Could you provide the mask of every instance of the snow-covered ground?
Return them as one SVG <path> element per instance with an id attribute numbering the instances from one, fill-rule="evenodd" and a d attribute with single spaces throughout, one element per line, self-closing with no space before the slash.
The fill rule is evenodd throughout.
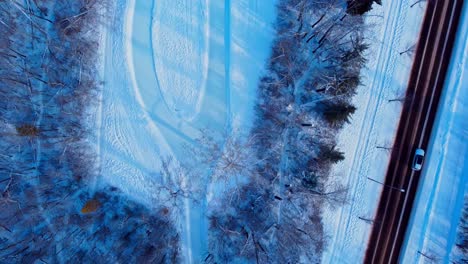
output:
<path id="1" fill-rule="evenodd" d="M 164 180 L 161 176 L 161 157 L 173 156 L 180 164 L 194 158 L 189 156 L 186 147 L 195 144 L 202 128 L 217 133 L 228 133 L 233 130 L 249 131 L 252 123 L 255 95 L 259 77 L 269 53 L 274 31 L 272 27 L 275 17 L 275 1 L 227 0 L 222 1 L 208 0 L 195 1 L 177 0 L 122 0 L 116 2 L 110 28 L 106 35 L 105 46 L 104 85 L 100 118 L 97 122 L 101 126 L 98 135 L 102 179 L 97 185 L 109 184 L 117 187 L 137 201 L 150 207 L 161 202 L 158 195 L 161 184 Z M 182 235 L 185 263 L 199 263 L 207 252 L 206 199 L 196 204 L 186 200 L 179 219 Z M 209 183 L 193 179 L 184 179 L 185 183 L 197 184 L 199 189 L 206 190 Z"/>
<path id="2" fill-rule="evenodd" d="M 452 55 L 452 59 L 445 84 L 438 114 L 431 137 L 430 145 L 421 177 L 420 187 L 417 195 L 411 221 L 408 228 L 409 232 L 403 248 L 401 260 L 402 263 L 427 263 L 432 257 L 436 263 L 449 263 L 451 259 L 451 253 L 456 242 L 457 228 L 463 207 L 465 193 L 468 189 L 468 147 L 467 142 L 468 132 L 468 6 L 465 2 L 457 36 L 456 44 Z M 423 257 L 418 251 L 422 253 L 429 257 Z"/>
<path id="3" fill-rule="evenodd" d="M 358 93 L 352 101 L 358 109 L 353 116 L 351 124 L 345 126 L 340 133 L 338 148 L 345 152 L 345 160 L 334 167 L 332 174 L 340 177 L 349 188 L 346 205 L 334 211 L 325 211 L 324 221 L 326 234 L 331 238 L 323 257 L 323 263 L 357 263 L 362 262 L 371 230 L 371 224 L 358 218 L 373 219 L 383 186 L 366 178 L 368 177 L 383 183 L 385 176 L 390 156 L 390 151 L 378 147 L 392 147 L 402 107 L 400 102 L 387 101 L 404 96 L 409 75 L 412 64 L 412 52 L 400 53 L 410 49 L 416 44 L 425 8 L 425 2 L 409 7 L 414 1 L 407 0 L 398 1 L 383 1 L 383 6 L 373 5 L 373 10 L 367 14 L 365 19 L 368 29 L 365 33 L 370 45 L 367 57 L 369 61 L 366 68 L 362 70 L 363 84 L 358 88 Z"/>
<path id="4" fill-rule="evenodd" d="M 115 12 L 112 17 L 112 26 L 106 35 L 104 75 L 105 84 L 102 96 L 101 114 L 97 116 L 101 128 L 98 134 L 102 178 L 98 185 L 109 184 L 118 187 L 135 200 L 148 206 L 160 202 L 159 187 L 164 180 L 161 176 L 161 158 L 172 155 L 180 164 L 191 160 L 185 147 L 196 144 L 202 128 L 220 134 L 233 131 L 248 131 L 252 124 L 255 95 L 260 74 L 269 55 L 273 32 L 272 26 L 275 16 L 275 3 L 270 1 L 250 0 L 223 1 L 207 0 L 196 1 L 172 0 L 120 0 L 115 3 Z M 383 6 L 374 5 L 374 9 L 366 15 L 369 61 L 363 72 L 363 81 L 353 102 L 358 108 L 351 123 L 340 132 L 338 148 L 346 153 L 346 160 L 334 167 L 333 172 L 349 186 L 348 204 L 333 211 L 326 211 L 324 222 L 330 242 L 323 256 L 323 263 L 356 263 L 362 261 L 372 226 L 358 217 L 372 219 L 375 213 L 382 186 L 366 178 L 383 181 L 389 159 L 389 151 L 379 147 L 391 147 L 403 104 L 387 101 L 404 96 L 412 61 L 412 51 L 399 54 L 415 45 L 425 8 L 424 2 L 411 7 L 412 0 L 383 1 Z M 207 238 L 206 205 L 209 201 L 208 182 L 197 182 L 194 178 L 185 180 L 204 190 L 205 198 L 199 203 L 185 202 L 179 218 L 186 263 L 199 263 L 207 252 Z M 452 161 L 437 159 L 436 150 L 449 157 L 448 142 L 460 141 L 467 135 L 460 121 L 458 131 L 453 125 L 441 125 L 448 129 L 436 133 L 443 142 L 427 156 L 435 171 L 445 171 Z M 452 100 L 442 114 L 452 121 L 461 117 L 453 113 L 463 112 L 463 101 L 453 101 L 452 96 L 466 92 L 460 88 L 467 83 L 464 79 L 453 77 L 452 90 L 445 91 L 444 100 Z M 415 250 L 432 248 L 421 233 L 435 225 L 430 221 L 435 221 L 432 212 L 417 215 L 425 218 L 421 227 L 413 230 L 417 248 L 407 247 L 408 260 L 415 256 Z M 453 213 L 461 208 L 460 193 L 449 192 L 452 196 L 440 195 L 429 201 L 419 194 L 418 199 L 425 201 L 417 209 L 440 208 L 444 201 L 453 201 Z M 446 181 L 437 173 L 423 181 L 424 186 L 442 188 L 441 182 L 454 186 L 456 180 Z M 465 65 L 458 61 L 452 67 L 457 76 L 463 76 Z M 450 231 L 453 246 L 454 219 Z M 466 156 L 466 145 L 458 149 Z M 466 50 L 457 51 L 466 58 Z M 458 168 L 460 182 L 463 170 Z"/>

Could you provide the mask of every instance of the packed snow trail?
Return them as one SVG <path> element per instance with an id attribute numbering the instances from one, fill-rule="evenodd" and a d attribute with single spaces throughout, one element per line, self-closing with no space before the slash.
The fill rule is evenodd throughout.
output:
<path id="1" fill-rule="evenodd" d="M 389 15 L 386 20 L 383 32 L 383 37 L 389 40 L 388 45 L 381 45 L 377 59 L 376 71 L 369 85 L 371 89 L 367 104 L 358 104 L 363 106 L 366 105 L 364 120 L 359 131 L 359 143 L 354 154 L 350 153 L 346 155 L 354 158 L 350 168 L 351 174 L 354 170 L 358 172 L 358 176 L 347 184 L 353 191 L 350 199 L 351 203 L 348 213 L 341 215 L 340 226 L 346 232 L 340 232 L 336 235 L 343 235 L 343 237 L 334 239 L 339 241 L 343 238 L 344 242 L 340 247 L 333 249 L 342 252 L 347 251 L 352 242 L 353 238 L 350 234 L 356 232 L 356 213 L 361 212 L 364 208 L 363 203 L 353 202 L 361 200 L 367 179 L 361 176 L 366 175 L 369 170 L 371 160 L 367 156 L 375 149 L 374 143 L 369 139 L 376 139 L 374 126 L 379 124 L 376 121 L 376 117 L 381 115 L 381 106 L 384 102 L 384 92 L 388 91 L 394 70 L 395 63 L 398 53 L 393 47 L 398 47 L 401 31 L 405 16 L 401 17 L 402 5 L 402 1 L 390 1 L 390 6 L 387 10 Z"/>
<path id="2" fill-rule="evenodd" d="M 200 135 L 200 130 L 205 129 L 216 134 L 229 134 L 232 130 L 248 132 L 252 125 L 254 100 L 259 76 L 268 57 L 273 34 L 272 26 L 275 16 L 275 4 L 270 2 L 259 3 L 246 0 L 236 1 L 210 1 L 166 0 L 160 1 L 122 0 L 115 3 L 115 12 L 112 17 L 112 27 L 103 40 L 105 46 L 104 85 L 102 96 L 101 114 L 95 116 L 102 129 L 97 133 L 102 178 L 97 185 L 109 184 L 118 187 L 131 198 L 150 207 L 159 205 L 158 187 L 165 182 L 161 175 L 161 159 L 170 155 L 180 164 L 187 163 L 194 158 L 189 156 L 186 146 L 199 146 L 196 140 Z M 180 208 L 173 208 L 181 231 L 182 249 L 186 263 L 200 263 L 207 255 L 207 208 L 211 200 L 222 194 L 224 186 L 202 181 L 211 177 L 184 179 L 204 192 L 201 200 L 196 203 L 184 198 Z"/>

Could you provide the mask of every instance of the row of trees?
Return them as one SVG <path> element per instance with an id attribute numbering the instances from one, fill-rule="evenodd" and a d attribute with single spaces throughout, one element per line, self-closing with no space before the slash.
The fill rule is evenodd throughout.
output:
<path id="1" fill-rule="evenodd" d="M 151 211 L 125 199 L 117 189 L 109 188 L 94 193 L 87 187 L 88 181 L 98 173 L 93 146 L 87 141 L 90 132 L 89 115 L 94 110 L 100 88 L 98 72 L 99 29 L 103 24 L 107 1 L 87 0 L 40 1 L 32 0 L 0 1 L 0 120 L 1 124 L 0 185 L 2 209 L 0 213 L 0 263 L 30 263 L 42 261 L 46 263 L 137 262 L 173 263 L 179 261 L 179 237 L 170 217 L 170 211 L 155 204 L 155 211 Z"/>
<path id="2" fill-rule="evenodd" d="M 242 160 L 242 164 L 250 164 L 248 171 L 236 171 L 226 176 L 243 177 L 248 182 L 235 190 L 235 195 L 231 195 L 221 202 L 222 208 L 215 206 L 210 213 L 210 251 L 205 262 L 212 263 L 221 263 L 241 260 L 259 263 L 318 263 L 327 241 L 323 230 L 322 213 L 326 208 L 333 208 L 346 202 L 347 188 L 341 184 L 339 179 L 330 174 L 332 165 L 344 159 L 344 154 L 336 146 L 336 133 L 347 123 L 351 122 L 351 116 L 357 108 L 351 104 L 351 99 L 360 83 L 360 71 L 366 61 L 364 55 L 367 46 L 364 42 L 362 34 L 364 23 L 362 17 L 351 12 L 346 7 L 346 1 L 338 0 L 329 1 L 283 0 L 278 2 L 277 34 L 267 66 L 268 73 L 260 79 L 256 110 L 257 118 L 250 137 L 254 141 L 242 148 L 242 152 L 253 151 L 255 155 Z"/>

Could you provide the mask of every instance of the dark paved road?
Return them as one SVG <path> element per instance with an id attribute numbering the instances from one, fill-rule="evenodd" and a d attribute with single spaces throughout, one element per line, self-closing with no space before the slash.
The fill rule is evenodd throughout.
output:
<path id="1" fill-rule="evenodd" d="M 365 256 L 364 263 L 397 263 L 404 239 L 421 173 L 410 170 L 415 148 L 427 149 L 438 105 L 450 59 L 463 0 L 428 0 L 426 12 L 422 27 L 408 86 L 407 94 L 402 113 L 384 184 L 405 189 L 406 193 L 389 188 L 384 188 L 380 199 L 376 216 Z"/>

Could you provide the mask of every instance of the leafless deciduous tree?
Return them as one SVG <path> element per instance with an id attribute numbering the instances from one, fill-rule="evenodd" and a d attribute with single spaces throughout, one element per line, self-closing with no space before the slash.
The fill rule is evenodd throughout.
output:
<path id="1" fill-rule="evenodd" d="M 415 1 L 412 5 L 411 3 L 410 8 L 414 7 L 416 4 L 427 1 L 425 0 L 419 0 Z"/>
<path id="2" fill-rule="evenodd" d="M 367 218 L 359 216 L 358 219 L 359 219 L 369 224 L 374 224 L 375 222 L 375 220 L 370 218 Z"/>
<path id="3" fill-rule="evenodd" d="M 199 148 L 191 148 L 194 155 L 200 163 L 211 168 L 213 180 L 228 180 L 233 177 L 242 176 L 246 177 L 252 175 L 256 166 L 259 162 L 252 147 L 257 136 L 243 136 L 237 131 L 227 134 L 221 136 L 217 136 L 210 132 L 202 130 L 201 137 L 197 139 Z"/>
<path id="4" fill-rule="evenodd" d="M 182 206 L 185 200 L 188 199 L 193 202 L 197 202 L 203 194 L 201 186 L 197 182 L 197 175 L 182 167 L 180 163 L 171 156 L 162 159 L 162 168 L 160 173 L 162 178 L 162 181 L 156 185 L 158 200 L 158 204 L 164 205 L 168 207 L 178 208 L 178 210 L 182 210 Z"/>
<path id="5" fill-rule="evenodd" d="M 406 94 L 406 93 L 396 98 L 389 99 L 388 102 L 399 102 L 404 103 L 409 102 L 414 99 L 414 95 L 412 94 Z"/>
<path id="6" fill-rule="evenodd" d="M 386 142 L 379 144 L 376 145 L 376 148 L 382 150 L 389 152 L 393 149 L 394 145 L 393 147 L 393 142 L 386 141 Z"/>
<path id="7" fill-rule="evenodd" d="M 433 252 L 429 251 L 423 252 L 418 250 L 417 253 L 424 258 L 427 263 L 440 263 L 440 258 Z"/>
<path id="8" fill-rule="evenodd" d="M 416 50 L 416 44 L 412 44 L 403 51 L 398 53 L 401 55 L 406 54 L 408 54 L 410 56 L 412 56 Z"/>

